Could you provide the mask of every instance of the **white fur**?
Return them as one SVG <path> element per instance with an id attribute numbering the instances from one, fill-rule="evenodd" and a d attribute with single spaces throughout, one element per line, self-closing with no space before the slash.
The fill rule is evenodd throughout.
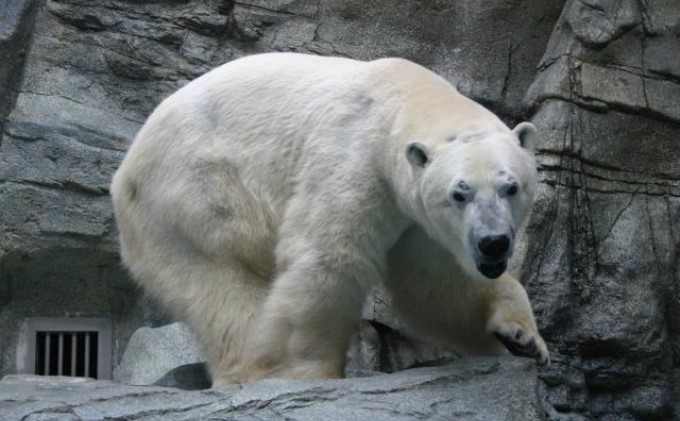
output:
<path id="1" fill-rule="evenodd" d="M 459 94 L 450 84 L 422 67 L 398 58 L 369 62 L 281 53 L 252 56 L 228 63 L 191 82 L 163 102 L 149 118 L 135 140 L 112 183 L 112 195 L 120 232 L 122 260 L 139 282 L 193 328 L 204 347 L 216 382 L 242 381 L 271 376 L 310 377 L 341 377 L 346 350 L 367 291 L 382 281 L 394 292 L 395 306 L 409 324 L 428 336 L 470 352 L 499 352 L 500 346 L 490 333 L 523 328 L 544 347 L 523 288 L 506 274 L 496 281 L 484 280 L 476 271 L 467 231 L 476 224 L 476 209 L 484 206 L 499 210 L 508 224 L 518 227 L 531 205 L 536 178 L 533 160 L 518 144 L 517 135 L 486 109 Z M 452 183 L 463 178 L 474 187 L 474 197 L 465 207 L 450 203 Z M 502 169 L 521 182 L 521 193 L 511 200 L 498 194 L 504 179 L 497 174 Z M 415 140 L 427 150 L 429 162 L 422 168 L 407 160 L 406 145 Z"/>

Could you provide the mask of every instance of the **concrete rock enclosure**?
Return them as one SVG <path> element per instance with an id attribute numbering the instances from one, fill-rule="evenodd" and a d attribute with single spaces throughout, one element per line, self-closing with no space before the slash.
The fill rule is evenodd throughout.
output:
<path id="1" fill-rule="evenodd" d="M 545 134 L 535 148 L 540 166 L 541 190 L 514 269 L 526 283 L 543 334 L 552 350 L 553 366 L 538 372 L 545 385 L 545 408 L 550 419 L 671 419 L 680 409 L 680 269 L 677 249 L 680 230 L 680 6 L 676 0 L 460 1 L 406 1 L 180 0 L 166 1 L 9 0 L 0 7 L 0 374 L 15 372 L 17 334 L 23 317 L 80 315 L 112 318 L 117 341 L 113 358 L 119 360 L 130 333 L 138 326 L 163 323 L 168 317 L 148 304 L 119 265 L 108 188 L 109 179 L 142 122 L 160 100 L 189 80 L 226 61 L 248 54 L 269 51 L 296 51 L 367 59 L 398 55 L 428 66 L 454 83 L 464 93 L 485 104 L 511 124 L 530 118 Z M 377 301 L 365 315 L 385 326 L 397 328 Z"/>

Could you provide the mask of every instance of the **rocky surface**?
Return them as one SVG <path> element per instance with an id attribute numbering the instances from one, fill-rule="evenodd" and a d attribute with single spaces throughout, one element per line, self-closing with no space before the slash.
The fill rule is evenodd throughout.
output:
<path id="1" fill-rule="evenodd" d="M 205 360 L 202 352 L 191 332 L 185 324 L 177 322 L 166 326 L 155 328 L 143 327 L 134 332 L 129 341 L 117 370 L 116 380 L 122 383 L 132 385 L 148 385 L 157 384 L 188 389 L 200 389 L 210 387 L 211 383 L 202 364 Z"/>
<path id="2" fill-rule="evenodd" d="M 671 419 L 680 413 L 680 226 L 680 93 L 680 3 L 676 0 L 567 0 L 411 1 L 185 0 L 161 1 L 11 0 L 0 4 L 0 298 L 0 373 L 14 373 L 17 333 L 23 315 L 91 315 L 112 317 L 118 339 L 114 357 L 119 360 L 128 337 L 138 325 L 160 323 L 168 318 L 143 300 L 118 264 L 107 182 L 142 121 L 164 96 L 212 67 L 239 56 L 266 51 L 298 51 L 369 59 L 388 55 L 406 57 L 434 69 L 511 123 L 530 118 L 546 136 L 536 145 L 542 183 L 534 215 L 528 225 L 514 269 L 526 283 L 554 363 L 540 374 L 545 386 L 545 410 L 550 419 Z M 378 327 L 378 341 L 398 328 L 379 295 L 365 314 Z M 369 352 L 377 334 L 369 329 L 361 343 L 367 351 L 360 367 L 380 365 Z"/>
<path id="3" fill-rule="evenodd" d="M 532 361 L 508 358 L 472 358 L 449 366 L 413 369 L 380 376 L 329 381 L 270 380 L 216 390 L 192 391 L 146 386 L 127 386 L 110 382 L 60 377 L 7 376 L 0 383 L 0 412 L 3 420 L 53 420 L 64 421 L 87 420 L 134 420 L 138 421 L 165 420 L 261 420 L 349 420 L 353 419 L 390 420 L 440 420 L 463 419 L 524 421 L 541 420 L 543 411 L 538 382 Z"/>
<path id="4" fill-rule="evenodd" d="M 678 416 L 680 281 L 678 277 L 678 244 L 680 229 L 680 113 L 680 67 L 676 66 L 680 50 L 680 4 L 676 1 L 583 1 L 568 1 L 552 35 L 527 98 L 535 123 L 543 130 L 544 138 L 537 148 L 543 182 L 537 208 L 528 230 L 529 247 L 522 271 L 532 298 L 542 332 L 551 343 L 555 364 L 543 374 L 548 384 L 547 401 L 559 412 L 583 413 L 603 419 L 660 419 Z"/>

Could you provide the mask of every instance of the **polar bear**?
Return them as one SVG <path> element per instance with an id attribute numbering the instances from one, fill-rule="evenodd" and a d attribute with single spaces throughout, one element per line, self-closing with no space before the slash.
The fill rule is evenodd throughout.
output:
<path id="1" fill-rule="evenodd" d="M 522 122 L 512 131 L 491 112 L 461 94 L 443 78 L 407 60 L 390 58 L 368 62 L 289 53 L 271 53 L 241 58 L 208 72 L 165 99 L 145 122 L 114 177 L 111 189 L 124 263 L 142 286 L 189 324 L 204 348 L 215 384 L 249 381 L 266 377 L 342 378 L 346 352 L 368 290 L 382 283 L 392 294 L 396 313 L 412 332 L 469 354 L 515 353 L 548 362 L 548 351 L 538 331 L 527 295 L 521 284 L 504 271 L 513 250 L 515 233 L 530 209 L 537 180 L 535 160 L 520 144 L 535 134 L 533 125 Z"/>

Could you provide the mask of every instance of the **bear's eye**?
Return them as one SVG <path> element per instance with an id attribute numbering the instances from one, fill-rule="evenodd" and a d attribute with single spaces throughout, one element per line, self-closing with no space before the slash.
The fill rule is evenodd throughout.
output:
<path id="1" fill-rule="evenodd" d="M 509 196 L 513 196 L 517 194 L 518 190 L 518 189 L 517 185 L 511 185 L 508 189 L 506 193 Z"/>
<path id="2" fill-rule="evenodd" d="M 459 192 L 454 192 L 452 195 L 452 197 L 455 201 L 460 202 L 465 202 L 466 200 L 465 196 Z"/>

